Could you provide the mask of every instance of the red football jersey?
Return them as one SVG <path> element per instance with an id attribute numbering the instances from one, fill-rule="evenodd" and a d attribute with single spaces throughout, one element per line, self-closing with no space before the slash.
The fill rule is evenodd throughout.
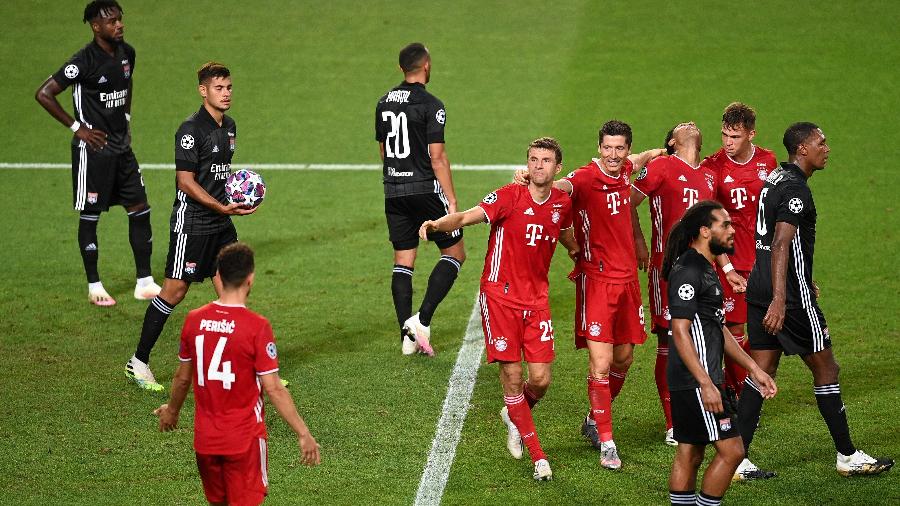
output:
<path id="1" fill-rule="evenodd" d="M 642 171 L 632 186 L 649 198 L 651 211 L 652 233 L 650 249 L 653 266 L 660 267 L 669 231 L 689 207 L 702 200 L 715 199 L 716 181 L 714 172 L 702 162 L 696 169 L 676 155 L 656 157 Z"/>
<path id="2" fill-rule="evenodd" d="M 548 274 L 550 263 L 558 241 L 560 231 L 572 227 L 571 200 L 565 192 L 552 187 L 550 195 L 544 202 L 535 202 L 526 186 L 510 184 L 488 194 L 480 204 L 491 226 L 489 240 L 481 282 L 481 291 L 513 308 L 529 310 L 549 309 L 548 292 Z"/>
<path id="3" fill-rule="evenodd" d="M 194 362 L 195 427 L 194 446 L 198 453 L 224 455 L 244 453 L 255 438 L 266 437 L 262 391 L 258 376 L 278 371 L 277 353 L 272 330 L 268 320 L 242 306 L 226 305 L 214 302 L 188 313 L 182 330 L 179 360 Z"/>
<path id="4" fill-rule="evenodd" d="M 775 155 L 772 151 L 752 145 L 753 151 L 750 160 L 740 165 L 725 153 L 724 148 L 707 158 L 706 164 L 717 173 L 717 200 L 721 202 L 730 215 L 735 231 L 735 253 L 728 256 L 736 270 L 751 271 L 755 260 L 755 231 L 760 192 L 768 175 L 778 165 Z"/>
<path id="5" fill-rule="evenodd" d="M 571 173 L 565 179 L 573 185 L 572 200 L 575 235 L 581 249 L 581 257 L 578 265 L 579 269 L 590 277 L 612 283 L 625 283 L 637 280 L 637 267 L 630 201 L 631 185 L 630 177 L 634 169 L 632 162 L 627 159 L 618 176 L 614 178 L 603 171 L 599 158 Z"/>

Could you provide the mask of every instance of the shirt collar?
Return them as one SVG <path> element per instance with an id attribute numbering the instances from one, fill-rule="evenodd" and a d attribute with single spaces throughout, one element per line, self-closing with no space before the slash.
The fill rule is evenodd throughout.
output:
<path id="1" fill-rule="evenodd" d="M 198 118 L 209 123 L 212 127 L 217 129 L 221 127 L 212 117 L 203 105 L 201 103 L 198 113 Z M 223 127 L 224 125 L 224 116 L 223 118 Z"/>

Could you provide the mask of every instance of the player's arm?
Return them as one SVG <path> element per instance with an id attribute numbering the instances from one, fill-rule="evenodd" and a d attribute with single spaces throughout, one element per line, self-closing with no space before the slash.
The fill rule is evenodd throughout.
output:
<path id="1" fill-rule="evenodd" d="M 789 256 L 789 248 L 796 234 L 797 227 L 784 221 L 777 221 L 775 227 L 774 237 L 771 246 L 771 270 L 773 298 L 763 319 L 763 326 L 767 333 L 775 335 L 780 331 L 784 323 L 786 299 L 786 284 Z"/>
<path id="2" fill-rule="evenodd" d="M 449 160 L 447 156 L 444 143 L 430 143 L 428 148 L 431 158 L 432 168 L 436 178 L 440 184 L 443 192 L 448 202 L 448 209 L 450 213 L 456 212 L 457 206 L 457 201 L 451 173 Z"/>
<path id="3" fill-rule="evenodd" d="M 652 149 L 629 155 L 628 158 L 637 169 L 643 168 L 649 161 L 656 157 L 665 155 L 667 150 L 660 148 L 656 149 Z"/>
<path id="4" fill-rule="evenodd" d="M 643 234 L 637 209 L 640 204 L 646 197 L 643 193 L 632 186 L 630 198 L 631 205 L 633 236 L 635 245 L 638 267 L 641 270 L 646 271 L 649 265 L 649 251 Z"/>
<path id="5" fill-rule="evenodd" d="M 383 142 L 379 142 L 379 148 L 380 158 L 384 163 L 385 153 L 384 144 Z"/>
<path id="6" fill-rule="evenodd" d="M 464 212 L 457 212 L 444 216 L 437 220 L 430 220 L 423 223 L 419 230 L 419 235 L 423 240 L 427 240 L 427 234 L 437 232 L 448 232 L 474 224 L 483 223 L 488 221 L 484 210 L 480 206 L 476 206 Z"/>
<path id="7" fill-rule="evenodd" d="M 181 361 L 177 369 L 173 378 L 169 402 L 154 410 L 154 414 L 158 416 L 160 421 L 159 426 L 159 431 L 170 431 L 176 428 L 180 413 L 182 407 L 190 387 L 194 372 L 194 366 L 193 361 Z"/>
<path id="8" fill-rule="evenodd" d="M 559 241 L 567 250 L 568 255 L 573 261 L 577 261 L 578 256 L 580 253 L 580 249 L 575 238 L 574 231 L 574 227 L 570 227 L 560 231 Z"/>
<path id="9" fill-rule="evenodd" d="M 57 99 L 57 97 L 64 89 L 51 75 L 40 85 L 35 94 L 35 98 L 40 105 L 53 117 L 67 128 L 72 128 L 77 122 L 79 126 L 74 132 L 77 137 L 86 143 L 93 150 L 101 150 L 107 144 L 106 133 L 97 129 L 91 129 L 86 126 L 79 123 L 65 111 Z"/>
<path id="10" fill-rule="evenodd" d="M 281 381 L 277 372 L 258 376 L 263 388 L 270 401 L 274 406 L 279 414 L 297 435 L 301 453 L 301 463 L 308 465 L 317 465 L 321 462 L 320 447 L 310 432 L 305 422 L 298 412 L 292 397 Z"/>
<path id="11" fill-rule="evenodd" d="M 189 170 L 182 169 L 176 171 L 177 188 L 186 194 L 196 201 L 208 208 L 218 213 L 226 215 L 246 215 L 254 213 L 258 208 L 249 208 L 240 203 L 233 203 L 225 205 L 221 203 L 210 195 L 196 180 L 196 174 Z"/>
<path id="12" fill-rule="evenodd" d="M 722 269 L 725 274 L 726 279 L 736 293 L 742 293 L 746 291 L 747 280 L 736 272 L 727 254 L 723 253 L 716 257 L 716 264 Z"/>
<path id="13" fill-rule="evenodd" d="M 747 370 L 749 375 L 760 388 L 760 392 L 766 400 L 775 396 L 777 392 L 777 387 L 773 379 L 757 365 L 755 361 L 742 349 L 727 327 L 723 324 L 722 329 L 724 336 L 724 354 L 740 366 Z"/>
<path id="14" fill-rule="evenodd" d="M 680 318 L 672 318 L 670 327 L 673 334 L 670 341 L 674 343 L 680 358 L 691 374 L 699 384 L 701 389 L 701 398 L 705 410 L 714 413 L 720 413 L 724 411 L 721 396 L 716 386 L 712 381 L 705 367 L 700 361 L 699 356 L 694 347 L 690 334 L 691 320 Z"/>

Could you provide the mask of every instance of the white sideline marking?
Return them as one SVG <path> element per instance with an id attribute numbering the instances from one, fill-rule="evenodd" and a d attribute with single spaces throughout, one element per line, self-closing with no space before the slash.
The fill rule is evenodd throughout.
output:
<path id="1" fill-rule="evenodd" d="M 284 163 L 280 164 L 252 163 L 241 163 L 236 165 L 261 170 L 308 170 L 331 171 L 356 170 L 382 170 L 382 164 L 348 164 Z M 0 162 L 0 169 L 71 169 L 71 163 L 22 163 Z M 523 165 L 511 165 L 497 164 L 479 165 L 455 164 L 451 166 L 453 170 L 468 171 L 510 171 L 526 167 Z M 174 170 L 174 164 L 146 163 L 140 163 L 141 169 L 163 169 Z"/>
<path id="2" fill-rule="evenodd" d="M 439 505 L 447 482 L 468 409 L 476 378 L 484 345 L 484 339 L 481 323 L 480 307 L 477 297 L 468 322 L 462 346 L 459 351 L 457 360 L 450 379 L 448 389 L 443 406 L 442 414 L 437 424 L 437 429 L 428 458 L 417 492 L 414 505 Z"/>

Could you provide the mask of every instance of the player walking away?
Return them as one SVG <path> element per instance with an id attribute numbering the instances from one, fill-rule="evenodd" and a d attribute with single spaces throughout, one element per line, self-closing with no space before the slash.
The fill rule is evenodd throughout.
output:
<path id="1" fill-rule="evenodd" d="M 429 235 L 428 239 L 436 243 L 442 254 L 430 275 L 425 295 L 418 312 L 412 315 L 413 275 L 419 239 L 418 230 L 422 222 L 435 219 L 456 211 L 457 203 L 444 141 L 445 111 L 443 103 L 424 89 L 430 79 L 431 59 L 428 50 L 420 43 L 412 43 L 403 48 L 399 55 L 399 65 L 405 79 L 380 99 L 375 112 L 375 135 L 383 162 L 383 179 L 385 195 L 385 212 L 391 241 L 394 249 L 394 263 L 391 287 L 394 305 L 400 329 L 401 349 L 405 356 L 419 351 L 433 357 L 434 351 L 430 343 L 430 326 L 435 310 L 450 290 L 465 259 L 465 253 L 461 229 Z"/>
<path id="2" fill-rule="evenodd" d="M 544 137 L 535 140 L 528 146 L 527 161 L 530 183 L 526 186 L 511 183 L 487 195 L 479 205 L 464 212 L 453 213 L 438 220 L 423 222 L 418 234 L 424 238 L 435 232 L 446 232 L 470 225 L 487 222 L 491 224 L 488 246 L 479 297 L 488 363 L 499 362 L 505 405 L 500 414 L 508 429 L 507 447 L 515 459 L 522 458 L 522 443 L 527 447 L 533 463 L 535 480 L 550 480 L 552 472 L 546 455 L 541 447 L 532 416 L 532 410 L 549 388 L 551 377 L 551 364 L 554 358 L 554 335 L 548 298 L 548 271 L 557 241 L 563 244 L 573 259 L 579 250 L 572 231 L 571 201 L 566 193 L 553 187 L 553 177 L 561 170 L 562 152 L 556 139 Z M 524 381 L 522 363 L 523 354 L 528 370 L 528 382 Z"/>
<path id="3" fill-rule="evenodd" d="M 744 332 L 747 310 L 744 292 L 734 290 L 725 278 L 726 271 L 733 270 L 744 279 L 748 279 L 755 257 L 754 237 L 758 204 L 758 197 L 767 176 L 777 165 L 775 154 L 771 151 L 754 145 L 756 113 L 751 107 L 737 101 L 726 106 L 722 118 L 722 148 L 704 161 L 717 173 L 717 199 L 731 216 L 735 230 L 735 253 L 730 255 L 731 264 L 718 270 L 724 291 L 724 305 L 726 322 L 730 332 L 745 351 L 749 353 L 749 345 Z M 741 394 L 747 372 L 725 356 L 725 386 L 734 390 L 737 395 Z"/>
<path id="4" fill-rule="evenodd" d="M 749 375 L 768 399 L 778 391 L 772 378 L 760 369 L 741 348 L 725 326 L 723 303 L 723 287 L 716 273 L 716 255 L 733 252 L 735 232 L 729 215 L 717 201 L 705 200 L 691 206 L 670 230 L 662 267 L 662 277 L 668 281 L 669 307 L 674 352 L 668 358 L 667 371 L 675 438 L 678 443 L 669 482 L 671 504 L 719 505 L 744 454 L 737 425 L 733 398 L 724 391 L 723 355 L 729 356 L 749 371 Z M 695 496 L 697 473 L 704 458 L 705 448 L 712 442 L 717 452 L 704 473 L 700 494 Z"/>
<path id="5" fill-rule="evenodd" d="M 176 305 L 183 300 L 192 282 L 200 282 L 214 275 L 216 255 L 225 246 L 237 241 L 237 234 L 230 216 L 251 214 L 256 210 L 237 203 L 228 203 L 225 188 L 236 144 L 236 123 L 224 113 L 231 107 L 232 83 L 229 70 L 221 63 L 207 62 L 198 71 L 198 88 L 204 104 L 182 123 L 175 136 L 176 194 L 170 222 L 171 230 L 165 278 L 161 293 L 151 301 L 146 311 L 138 344 L 134 355 L 126 364 L 124 373 L 143 389 L 157 391 L 165 389 L 156 380 L 148 365 L 151 351 Z"/>
<path id="6" fill-rule="evenodd" d="M 752 359 L 769 374 L 775 376 L 782 353 L 799 355 L 812 373 L 816 402 L 837 449 L 836 468 L 841 475 L 878 474 L 892 468 L 894 460 L 873 458 L 855 447 L 851 438 L 838 378 L 839 368 L 831 349 L 832 343 L 824 316 L 817 303 L 819 291 L 813 280 L 813 254 L 815 245 L 817 212 L 807 180 L 817 171 L 825 168 L 830 150 L 822 130 L 813 123 L 803 122 L 790 125 L 783 137 L 789 160 L 769 175 L 760 194 L 759 213 L 755 234 L 756 260 L 749 279 L 747 296 L 748 308 L 747 320 Z M 763 399 L 756 384 L 748 379 L 739 404 L 740 428 L 746 451 L 750 446 L 759 419 Z"/>
<path id="7" fill-rule="evenodd" d="M 54 74 L 46 79 L 37 90 L 35 98 L 51 116 L 74 132 L 71 149 L 74 209 L 80 213 L 77 239 L 88 283 L 88 296 L 91 303 L 100 306 L 113 306 L 116 302 L 103 287 L 98 270 L 99 246 L 97 231 L 100 215 L 114 205 L 123 205 L 129 218 L 129 238 L 135 262 L 137 279 L 133 296 L 139 300 L 150 300 L 161 291 L 151 275 L 152 236 L 149 205 L 138 163 L 131 148 L 130 119 L 135 49 L 125 42 L 121 8 L 115 0 L 94 0 L 85 7 L 83 21 L 90 24 L 94 40 L 77 52 Z M 56 97 L 70 85 L 72 90 L 75 119 L 63 109 Z"/>
<path id="8" fill-rule="evenodd" d="M 197 463 L 206 497 L 211 504 L 261 504 L 268 493 L 268 473 L 267 435 L 262 390 L 284 420 L 296 434 L 301 452 L 301 463 L 315 466 L 321 462 L 319 446 L 296 409 L 293 399 L 279 380 L 277 350 L 271 326 L 266 318 L 245 307 L 254 279 L 254 253 L 247 245 L 237 243 L 221 248 L 217 258 L 218 269 L 213 280 L 219 299 L 189 313 L 182 329 L 179 356 L 180 364 L 174 375 L 170 400 L 154 411 L 159 418 L 161 432 L 176 429 L 181 407 L 192 385 L 195 399 L 194 442 Z"/>
<path id="9" fill-rule="evenodd" d="M 631 193 L 632 217 L 638 265 L 643 271 L 648 268 L 649 294 L 652 319 L 652 331 L 657 337 L 658 342 L 655 373 L 657 387 L 666 422 L 665 443 L 673 446 L 677 444 L 673 434 L 669 392 L 666 381 L 666 363 L 669 347 L 668 341 L 670 316 L 669 312 L 666 281 L 661 276 L 664 247 L 670 230 L 688 208 L 699 201 L 714 198 L 716 181 L 714 171 L 701 163 L 700 152 L 702 141 L 701 133 L 693 122 L 686 122 L 678 125 L 667 134 L 665 144 L 668 154 L 652 160 L 634 182 Z M 650 214 L 652 226 L 652 249 L 649 254 L 641 229 L 636 209 L 645 198 L 650 198 Z M 744 287 L 745 280 L 738 278 L 737 273 L 729 272 L 729 282 Z M 723 265 L 729 263 L 727 255 L 722 255 L 716 260 Z"/>

